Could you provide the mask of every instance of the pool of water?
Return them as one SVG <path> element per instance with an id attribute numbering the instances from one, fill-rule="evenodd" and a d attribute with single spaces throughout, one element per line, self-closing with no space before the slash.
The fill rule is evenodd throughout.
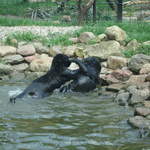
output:
<path id="1" fill-rule="evenodd" d="M 99 96 L 96 92 L 93 92 L 85 94 L 74 93 L 62 94 L 56 92 L 47 98 L 37 100 L 33 99 L 29 99 L 19 100 L 14 104 L 9 103 L 9 94 L 17 91 L 22 90 L 26 87 L 27 83 L 0 83 L 0 150 L 150 150 L 150 141 L 149 137 L 139 138 L 139 129 L 134 129 L 128 125 L 127 121 L 128 117 L 133 115 L 133 110 L 129 107 L 125 107 L 119 106 L 113 102 L 113 98 L 110 93 L 105 93 Z"/>

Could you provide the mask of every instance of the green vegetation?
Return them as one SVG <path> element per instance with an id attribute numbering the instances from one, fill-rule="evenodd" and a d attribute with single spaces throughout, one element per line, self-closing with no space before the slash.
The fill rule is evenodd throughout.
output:
<path id="1" fill-rule="evenodd" d="M 141 54 L 150 55 L 150 45 L 144 45 L 140 46 L 137 50 L 127 50 L 123 51 L 123 54 L 127 57 L 129 58 L 136 54 Z"/>
<path id="2" fill-rule="evenodd" d="M 43 26 L 53 26 L 51 25 L 60 26 L 64 26 L 77 25 L 77 8 L 76 1 L 74 0 L 68 2 L 63 12 L 57 12 L 57 7 L 58 7 L 56 3 L 52 3 L 51 0 L 47 0 L 47 2 L 42 3 L 26 3 L 22 1 L 24 0 L 1 0 L 0 5 L 0 25 L 3 26 L 30 26 L 34 25 Z M 103 34 L 107 26 L 117 25 L 127 32 L 128 37 L 127 42 L 133 39 L 137 39 L 138 42 L 142 42 L 150 40 L 150 35 L 149 37 L 150 29 L 150 25 L 149 23 L 139 22 L 124 22 L 122 23 L 111 21 L 114 20 L 115 13 L 109 8 L 107 2 L 106 4 L 106 0 L 101 0 L 100 6 L 98 3 L 97 7 L 98 13 L 97 11 L 99 21 L 96 23 L 87 22 L 83 26 L 81 30 L 75 32 L 75 33 L 63 35 L 54 35 L 50 34 L 48 35 L 50 36 L 46 37 L 39 36 L 29 32 L 27 33 L 14 33 L 8 36 L 9 37 L 5 40 L 7 44 L 11 44 L 11 39 L 17 39 L 17 41 L 39 41 L 46 45 L 50 46 L 57 45 L 69 45 L 73 44 L 67 39 L 70 37 L 77 37 L 79 36 L 81 32 L 86 32 L 84 31 L 92 32 L 96 35 Z M 33 20 L 28 16 L 27 18 L 27 11 L 29 8 L 33 10 L 35 10 L 39 8 L 41 9 L 45 9 L 49 11 L 51 16 L 49 18 L 43 19 L 37 19 Z M 145 47 L 141 47 L 136 51 L 126 50 L 124 53 L 126 57 L 130 57 L 135 54 L 138 53 L 142 53 L 150 55 L 150 48 L 143 46 Z M 66 23 L 61 20 L 63 15 L 69 15 L 72 17 L 72 21 Z M 92 13 L 89 10 L 88 18 L 91 18 Z M 61 21 L 59 25 L 53 22 L 57 20 Z M 97 41 L 93 40 L 88 43 L 89 44 L 93 44 Z M 128 13 L 131 13 L 131 9 L 129 12 L 127 8 Z M 133 12 L 135 10 L 133 9 L 132 9 Z M 101 21 L 101 20 L 105 20 L 106 21 Z"/>

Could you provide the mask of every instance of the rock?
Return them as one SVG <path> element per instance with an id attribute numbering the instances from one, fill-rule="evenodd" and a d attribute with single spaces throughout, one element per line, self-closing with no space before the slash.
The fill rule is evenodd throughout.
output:
<path id="1" fill-rule="evenodd" d="M 71 22 L 72 18 L 71 20 L 71 16 L 65 15 L 63 16 L 62 17 L 62 21 L 67 22 Z"/>
<path id="2" fill-rule="evenodd" d="M 102 78 L 109 84 L 113 84 L 120 83 L 120 81 L 116 79 L 113 75 L 109 74 L 107 75 L 106 75 Z"/>
<path id="3" fill-rule="evenodd" d="M 0 75 L 0 81 L 9 81 L 9 75 Z"/>
<path id="4" fill-rule="evenodd" d="M 88 56 L 94 56 L 104 58 L 106 58 L 111 55 L 116 54 L 121 54 L 120 48 L 120 44 L 116 41 L 103 41 L 98 44 L 92 45 L 88 45 L 86 48 L 86 52 Z"/>
<path id="5" fill-rule="evenodd" d="M 118 103 L 119 105 L 123 106 L 127 106 L 128 105 L 128 101 L 130 97 L 130 96 L 129 92 L 126 92 L 122 91 L 124 92 L 119 92 L 114 101 Z"/>
<path id="6" fill-rule="evenodd" d="M 13 69 L 10 65 L 2 64 L 0 62 L 0 75 L 9 75 L 13 70 Z"/>
<path id="7" fill-rule="evenodd" d="M 71 38 L 67 39 L 72 43 L 75 44 L 79 42 L 79 39 L 77 38 Z"/>
<path id="8" fill-rule="evenodd" d="M 106 89 L 107 91 L 118 92 L 122 89 L 128 88 L 126 87 L 129 85 L 121 83 L 115 83 L 117 84 L 112 84 L 108 86 L 107 87 Z"/>
<path id="9" fill-rule="evenodd" d="M 17 53 L 23 56 L 27 56 L 34 55 L 36 51 L 33 45 L 32 44 L 29 44 L 21 46 L 17 49 Z"/>
<path id="10" fill-rule="evenodd" d="M 29 44 L 25 41 L 20 41 L 22 42 L 18 42 L 18 47 L 19 47 Z"/>
<path id="11" fill-rule="evenodd" d="M 128 122 L 133 126 L 137 128 L 141 128 L 141 129 L 145 128 L 150 129 L 150 120 L 147 119 L 141 116 L 137 116 L 129 118 Z"/>
<path id="12" fill-rule="evenodd" d="M 30 63 L 38 57 L 38 55 L 31 55 L 33 56 L 28 56 L 24 57 L 24 60 L 28 63 Z"/>
<path id="13" fill-rule="evenodd" d="M 87 55 L 83 48 L 81 47 L 76 47 L 75 52 L 75 56 L 78 57 L 83 58 Z"/>
<path id="14" fill-rule="evenodd" d="M 137 107 L 135 110 L 135 115 L 146 116 L 150 115 L 150 108 L 141 107 Z"/>
<path id="15" fill-rule="evenodd" d="M 10 64 L 16 64 L 21 63 L 24 59 L 22 56 L 17 54 L 18 55 L 11 55 L 3 57 L 2 59 L 5 63 Z"/>
<path id="16" fill-rule="evenodd" d="M 150 74 L 148 74 L 145 79 L 146 82 L 150 82 Z"/>
<path id="17" fill-rule="evenodd" d="M 150 45 L 150 41 L 146 41 L 142 43 L 142 45 L 147 46 L 149 46 Z"/>
<path id="18" fill-rule="evenodd" d="M 65 55 L 70 56 L 74 56 L 75 52 L 77 47 L 75 46 L 66 46 L 68 47 L 64 47 L 63 52 Z"/>
<path id="19" fill-rule="evenodd" d="M 124 69 L 120 70 L 122 69 L 118 69 L 116 70 L 111 73 L 113 77 L 114 76 L 117 80 L 123 81 L 127 81 L 130 77 L 132 74 L 132 72 L 128 70 L 122 70 Z"/>
<path id="20" fill-rule="evenodd" d="M 52 24 L 58 25 L 62 23 L 58 20 L 54 20 L 56 21 L 52 21 Z"/>
<path id="21" fill-rule="evenodd" d="M 63 50 L 62 46 L 54 46 L 50 48 L 49 52 L 50 56 L 54 56 L 53 57 L 58 54 L 61 54 L 62 52 L 62 48 Z"/>
<path id="22" fill-rule="evenodd" d="M 107 62 L 107 64 L 108 68 L 115 69 L 121 68 L 127 66 L 127 59 L 123 57 L 115 56 L 109 56 Z"/>
<path id="23" fill-rule="evenodd" d="M 150 63 L 146 64 L 144 64 L 140 70 L 140 74 L 146 74 L 150 73 Z"/>
<path id="24" fill-rule="evenodd" d="M 22 64 L 14 65 L 12 66 L 13 70 L 20 72 L 22 72 L 28 69 L 28 67 L 29 67 L 27 63 L 20 63 Z"/>
<path id="25" fill-rule="evenodd" d="M 82 43 L 86 43 L 96 38 L 95 35 L 91 32 L 84 32 L 82 33 L 81 33 L 79 37 L 79 41 Z"/>
<path id="26" fill-rule="evenodd" d="M 23 73 L 14 71 L 14 72 L 10 74 L 11 80 L 16 81 L 23 81 L 25 78 L 25 74 Z"/>
<path id="27" fill-rule="evenodd" d="M 145 101 L 143 102 L 144 106 L 144 107 L 149 108 L 150 108 L 150 101 Z"/>
<path id="28" fill-rule="evenodd" d="M 103 63 L 101 63 L 101 68 L 102 66 L 101 70 L 100 74 L 110 74 L 114 71 L 112 69 L 108 68 L 107 67 L 107 63 L 106 65 Z M 104 64 L 106 66 L 103 67 Z"/>
<path id="29" fill-rule="evenodd" d="M 138 89 L 137 90 L 137 86 L 131 86 L 129 87 L 128 87 L 127 91 L 131 94 L 131 98 L 129 100 L 129 104 L 133 105 L 139 103 L 141 103 L 145 100 L 150 96 L 150 92 L 148 88 Z"/>
<path id="30" fill-rule="evenodd" d="M 101 42 L 102 41 L 107 40 L 107 35 L 105 34 L 101 34 L 97 36 L 97 42 Z"/>
<path id="31" fill-rule="evenodd" d="M 44 72 L 32 72 L 26 71 L 28 72 L 25 72 L 26 79 L 31 80 L 33 80 L 40 77 L 46 73 Z"/>
<path id="32" fill-rule="evenodd" d="M 39 42 L 34 42 L 36 43 L 33 43 L 35 49 L 37 53 L 41 54 L 44 53 L 48 54 L 49 52 L 49 48 L 43 45 L 43 44 Z"/>
<path id="33" fill-rule="evenodd" d="M 145 79 L 146 79 L 146 75 L 131 75 L 128 81 L 126 82 L 129 83 L 130 85 L 133 84 L 131 85 L 136 85 L 144 83 Z"/>
<path id="34" fill-rule="evenodd" d="M 11 46 L 0 46 L 0 56 L 2 56 L 2 57 L 7 55 L 16 54 L 16 48 Z"/>
<path id="35" fill-rule="evenodd" d="M 132 57 L 129 62 L 128 66 L 130 70 L 136 73 L 138 73 L 144 64 L 150 63 L 150 56 L 149 56 L 142 54 L 137 54 L 133 56 Z"/>
<path id="36" fill-rule="evenodd" d="M 79 47 L 75 45 L 71 45 L 71 46 L 64 47 L 63 49 L 63 53 L 68 56 L 75 56 L 80 57 L 84 57 L 84 49 L 81 47 Z"/>
<path id="37" fill-rule="evenodd" d="M 138 43 L 139 42 L 135 39 L 132 40 L 127 44 L 126 49 L 129 50 L 135 50 L 142 44 Z"/>
<path id="38" fill-rule="evenodd" d="M 49 55 L 44 54 L 43 53 L 40 57 L 34 60 L 30 63 L 30 70 L 34 72 L 47 72 L 50 68 L 53 58 L 48 56 Z"/>
<path id="39" fill-rule="evenodd" d="M 119 42 L 122 41 L 126 40 L 127 37 L 126 32 L 119 27 L 114 25 L 115 26 L 108 27 L 106 28 L 105 33 L 107 36 L 109 40 L 115 40 Z"/>

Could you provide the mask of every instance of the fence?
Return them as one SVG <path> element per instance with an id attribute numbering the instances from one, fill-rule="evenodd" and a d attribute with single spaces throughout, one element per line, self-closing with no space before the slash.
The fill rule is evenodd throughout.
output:
<path id="1" fill-rule="evenodd" d="M 24 3 L 23 0 L 0 0 L 0 17 L 4 17 L 19 18 L 29 18 L 32 20 L 49 20 L 51 21 L 62 20 L 62 16 L 66 15 L 71 16 L 72 20 L 70 21 L 75 22 L 76 22 L 78 18 L 78 10 L 77 6 L 75 2 L 70 1 L 65 5 L 63 9 L 61 7 L 61 2 L 60 4 L 49 1 L 37 3 Z M 122 3 L 118 3 L 114 2 L 108 3 L 107 1 L 103 0 L 97 0 L 96 3 L 95 8 L 93 4 L 93 6 L 88 12 L 87 16 L 87 20 L 91 20 L 94 16 L 94 20 L 101 21 L 124 20 L 122 21 L 141 21 L 150 22 L 150 0 L 146 1 L 146 0 L 141 1 L 139 0 L 133 0 L 138 2 L 137 3 L 130 1 Z"/>

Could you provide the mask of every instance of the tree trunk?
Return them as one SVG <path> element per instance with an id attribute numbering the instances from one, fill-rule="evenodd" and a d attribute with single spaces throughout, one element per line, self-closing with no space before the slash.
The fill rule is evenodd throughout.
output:
<path id="1" fill-rule="evenodd" d="M 80 7 L 81 8 L 79 15 L 79 24 L 82 24 L 86 18 L 88 10 L 91 8 L 95 0 L 88 0 L 90 1 L 85 4 L 84 5 L 84 6 Z M 81 4 L 80 5 L 81 6 L 81 5 L 82 0 L 80 0 L 77 2 Z"/>
<path id="2" fill-rule="evenodd" d="M 117 0 L 117 19 L 118 21 L 122 21 L 122 13 L 123 9 L 122 11 L 123 6 L 122 8 L 123 4 L 123 0 Z"/>
<path id="3" fill-rule="evenodd" d="M 97 21 L 96 20 L 96 0 L 94 0 L 93 7 L 93 22 Z"/>
<path id="4" fill-rule="evenodd" d="M 116 0 L 106 0 L 108 4 L 112 10 L 116 10 L 115 3 Z"/>

